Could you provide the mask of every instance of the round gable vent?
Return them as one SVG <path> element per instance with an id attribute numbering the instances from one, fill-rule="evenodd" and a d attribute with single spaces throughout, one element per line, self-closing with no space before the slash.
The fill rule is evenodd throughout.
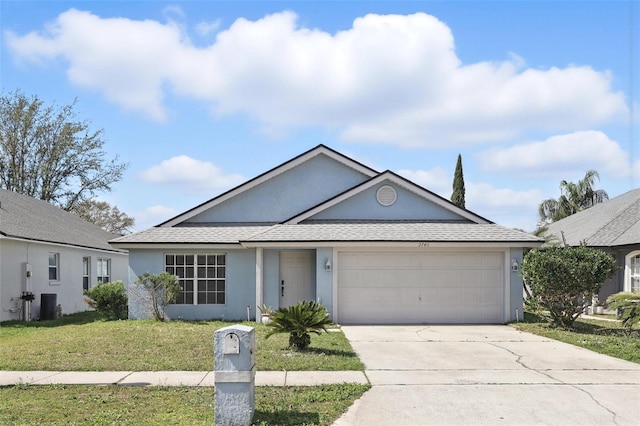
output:
<path id="1" fill-rule="evenodd" d="M 379 203 L 384 206 L 389 206 L 395 203 L 397 196 L 396 190 L 392 187 L 388 185 L 384 185 L 379 188 L 376 193 L 376 198 Z"/>

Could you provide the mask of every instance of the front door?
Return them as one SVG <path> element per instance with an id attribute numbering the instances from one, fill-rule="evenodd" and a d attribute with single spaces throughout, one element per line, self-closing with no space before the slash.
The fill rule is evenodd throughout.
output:
<path id="1" fill-rule="evenodd" d="M 299 301 L 311 299 L 311 273 L 312 251 L 284 251 L 280 253 L 280 307 L 286 307 L 297 304 Z"/>

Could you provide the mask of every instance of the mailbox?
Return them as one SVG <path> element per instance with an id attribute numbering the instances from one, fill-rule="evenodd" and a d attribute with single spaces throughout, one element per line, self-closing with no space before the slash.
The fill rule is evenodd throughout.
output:
<path id="1" fill-rule="evenodd" d="M 255 411 L 255 329 L 244 325 L 234 325 L 217 330 L 214 334 L 214 361 L 215 425 L 227 425 L 231 426 L 250 425 Z"/>
<path id="2" fill-rule="evenodd" d="M 240 343 L 238 335 L 234 333 L 230 333 L 225 335 L 223 343 L 223 353 L 226 355 L 235 354 L 239 354 L 240 347 Z"/>

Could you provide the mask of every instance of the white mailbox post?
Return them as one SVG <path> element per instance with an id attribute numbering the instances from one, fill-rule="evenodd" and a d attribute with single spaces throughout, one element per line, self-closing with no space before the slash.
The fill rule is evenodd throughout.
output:
<path id="1" fill-rule="evenodd" d="M 217 330 L 214 334 L 214 349 L 215 425 L 228 426 L 250 425 L 254 414 L 255 406 L 255 328 L 243 325 L 234 325 Z"/>

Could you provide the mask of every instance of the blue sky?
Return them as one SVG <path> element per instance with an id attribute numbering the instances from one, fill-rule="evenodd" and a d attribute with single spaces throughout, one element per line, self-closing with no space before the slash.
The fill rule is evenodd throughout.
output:
<path id="1" fill-rule="evenodd" d="M 600 172 L 598 185 L 613 197 L 640 186 L 640 5 L 630 1 L 470 1 L 346 2 L 193 1 L 189 2 L 131 1 L 0 1 L 0 24 L 2 28 L 0 84 L 4 93 L 16 90 L 62 105 L 77 99 L 76 112 L 96 129 L 103 128 L 106 153 L 130 164 L 123 180 L 101 197 L 137 219 L 136 229 L 147 228 L 213 197 L 321 143 L 381 171 L 389 169 L 449 199 L 457 155 L 462 153 L 468 209 L 500 224 L 532 231 L 537 221 L 537 205 L 546 198 L 558 198 L 560 180 L 578 181 L 589 168 Z"/>

